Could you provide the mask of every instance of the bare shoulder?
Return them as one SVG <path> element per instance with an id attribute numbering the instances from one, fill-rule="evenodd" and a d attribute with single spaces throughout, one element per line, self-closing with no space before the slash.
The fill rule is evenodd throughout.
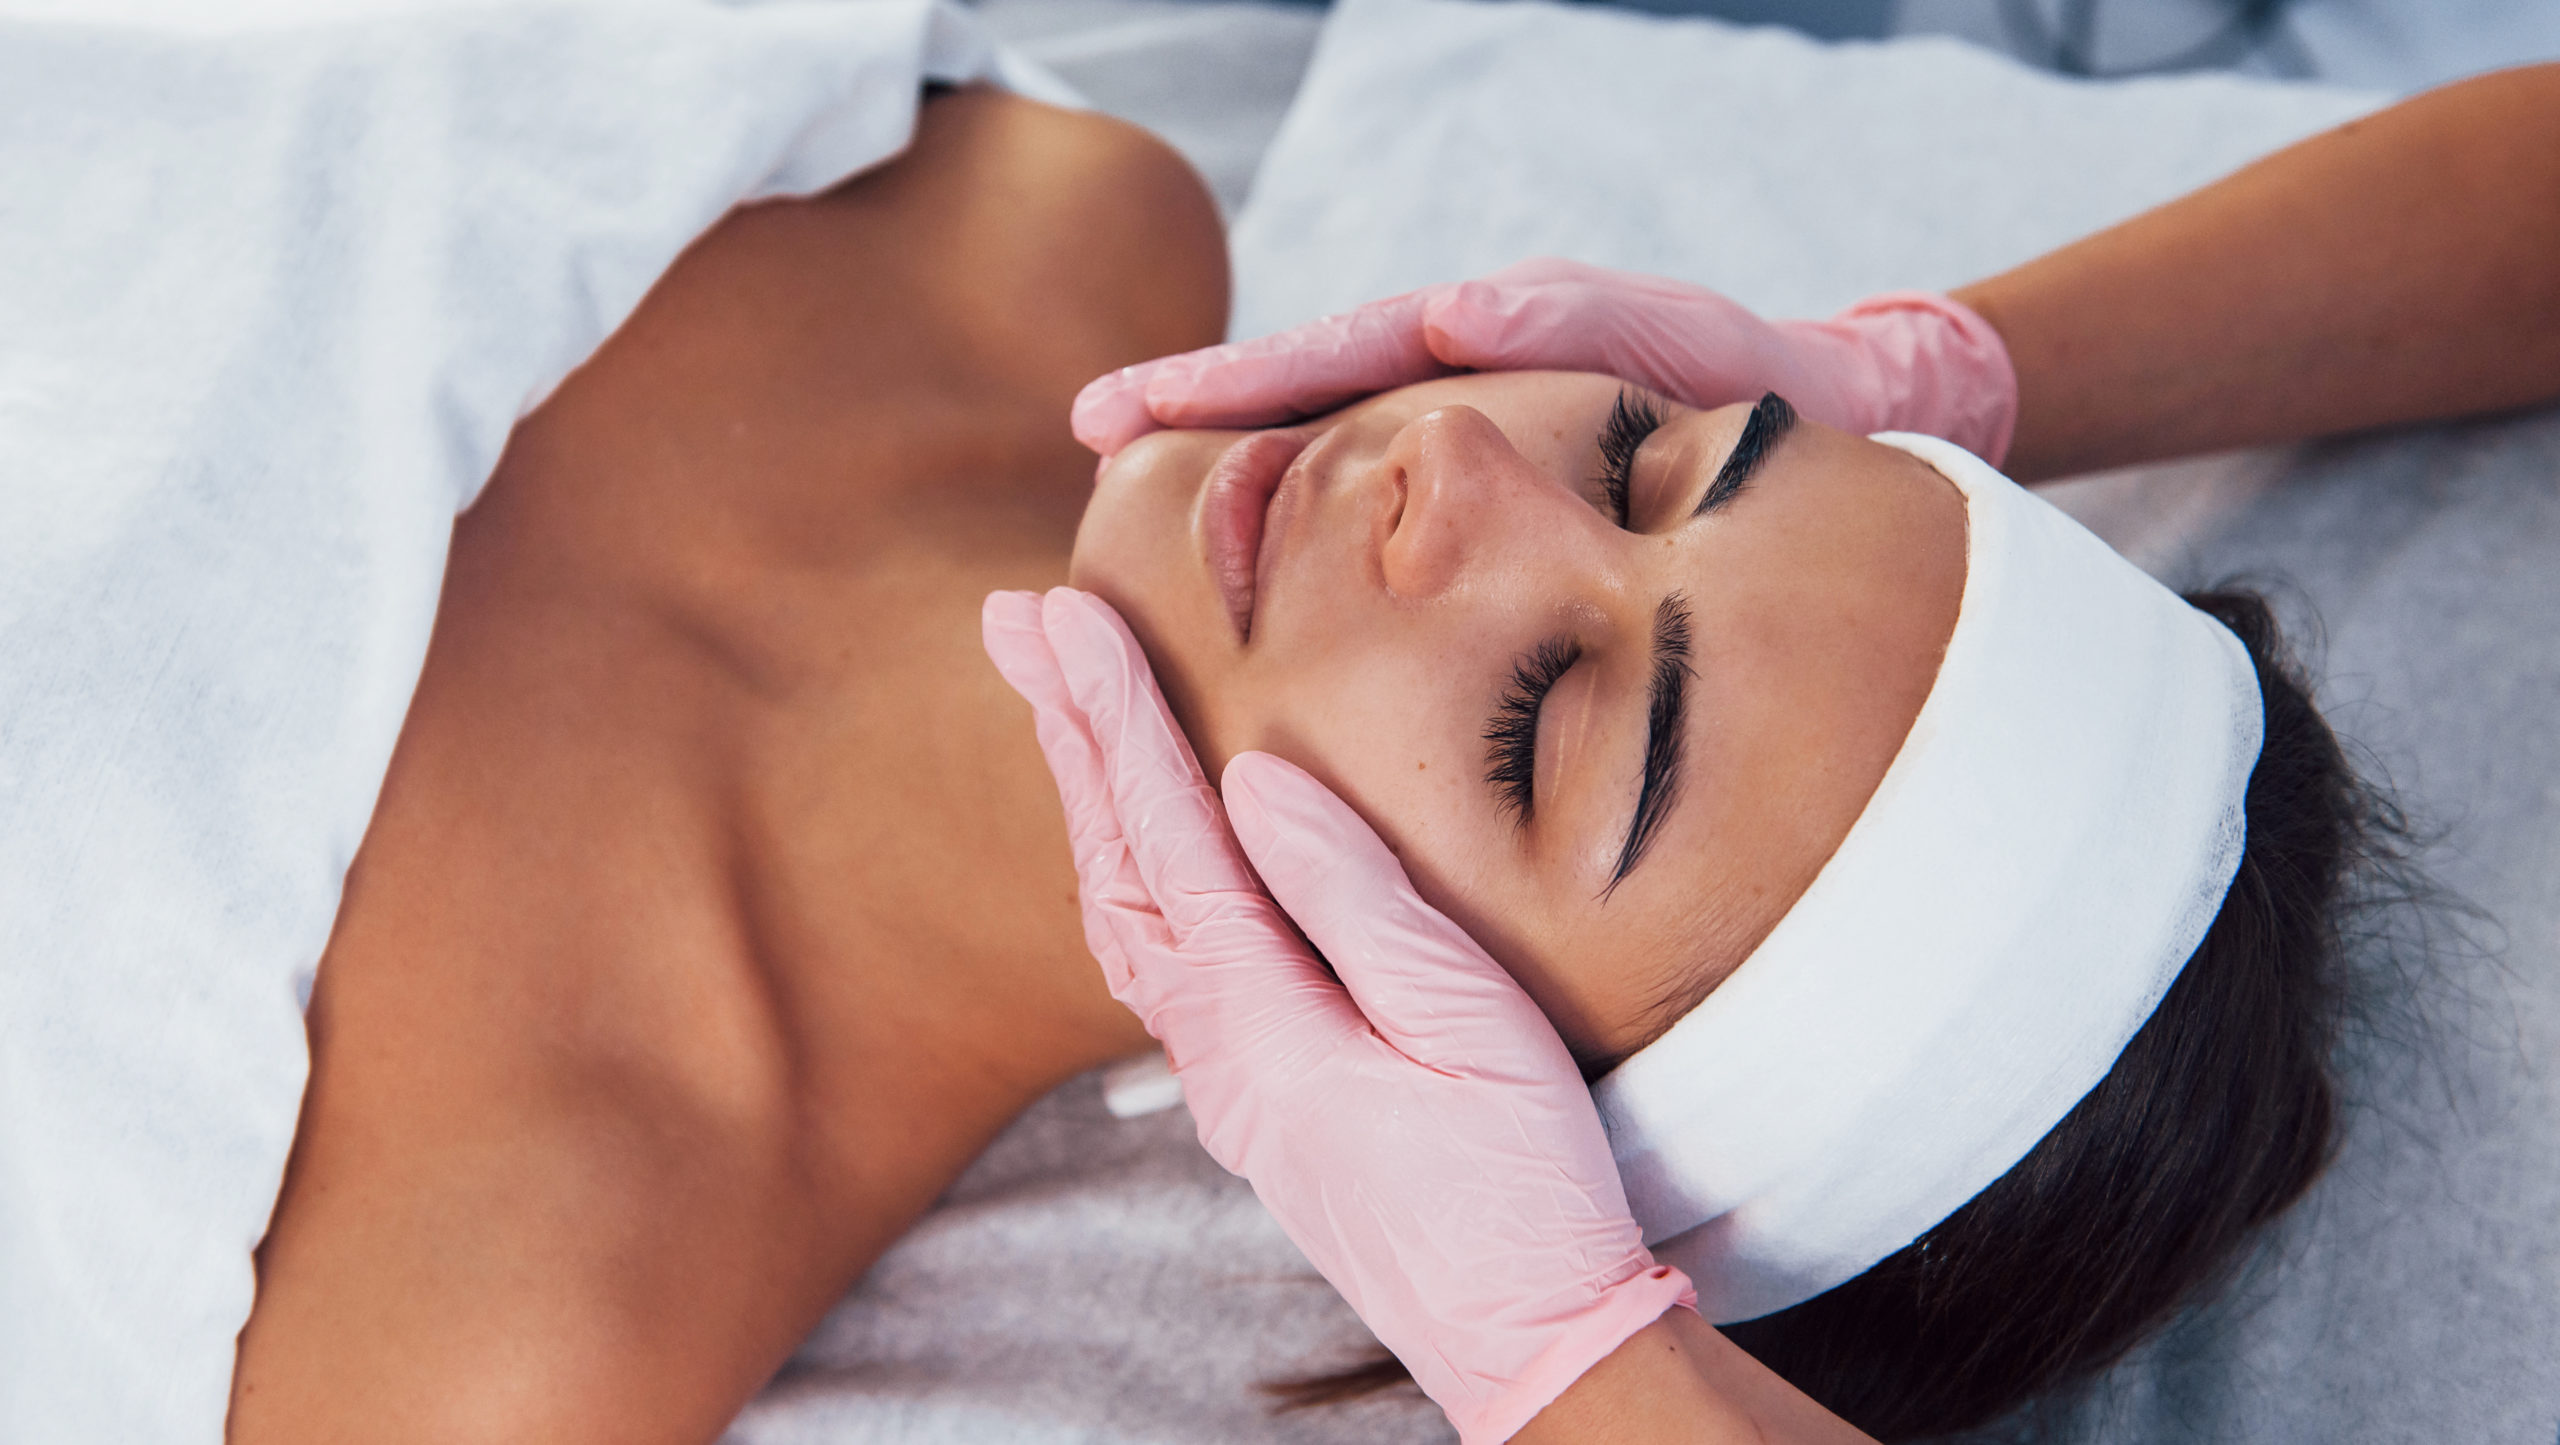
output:
<path id="1" fill-rule="evenodd" d="M 923 105 L 913 146 L 896 163 L 844 187 L 831 202 L 894 215 L 908 258 L 942 325 L 1033 365 L 1052 359 L 1085 378 L 1126 362 L 1215 342 L 1226 324 L 1229 277 L 1222 223 L 1203 181 L 1168 144 L 1140 128 L 1096 113 L 1063 109 L 983 87 L 941 93 Z"/>
<path id="2" fill-rule="evenodd" d="M 612 474 L 627 491 L 635 468 L 683 460 L 692 489 L 703 471 L 735 471 L 739 425 L 774 444 L 794 442 L 816 470 L 780 468 L 767 456 L 739 484 L 761 488 L 805 476 L 860 477 L 871 496 L 894 495 L 910 484 L 947 493 L 957 477 L 1009 478 L 1008 487 L 1054 483 L 1080 494 L 1092 467 L 1067 430 L 1069 404 L 1086 380 L 1121 365 L 1218 341 L 1225 325 L 1229 279 L 1222 224 L 1205 186 L 1174 151 L 1142 130 L 1108 118 L 971 86 L 925 99 L 912 143 L 902 155 L 819 196 L 754 204 L 733 212 L 687 250 L 613 339 L 516 434 L 513 462 L 565 461 Z"/>

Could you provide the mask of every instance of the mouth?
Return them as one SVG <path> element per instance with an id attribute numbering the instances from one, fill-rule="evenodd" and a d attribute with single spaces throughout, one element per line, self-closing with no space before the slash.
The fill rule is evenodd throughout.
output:
<path id="1" fill-rule="evenodd" d="M 1241 641 L 1250 641 L 1268 515 L 1276 494 L 1313 437 L 1307 430 L 1251 432 L 1231 445 L 1212 466 L 1204 484 L 1196 523 L 1209 568 Z"/>

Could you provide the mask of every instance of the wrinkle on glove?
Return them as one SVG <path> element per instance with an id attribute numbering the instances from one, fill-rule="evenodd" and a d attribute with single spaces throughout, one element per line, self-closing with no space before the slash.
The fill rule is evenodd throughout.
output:
<path id="1" fill-rule="evenodd" d="M 1416 892 L 1395 857 L 1355 813 L 1304 771 L 1266 754 L 1242 753 L 1226 769 L 1223 798 L 1209 786 L 1124 622 L 1097 598 L 1067 589 L 990 596 L 983 623 L 989 657 L 1032 706 L 1074 843 L 1088 938 L 1112 990 L 1165 1046 L 1207 1151 L 1248 1181 L 1296 1244 L 1409 1369 L 1470 1445 L 1506 1440 L 1630 1335 L 1694 1296 L 1686 1276 L 1652 1260 L 1629 1213 L 1605 1135 L 1577 1068 L 1550 1024 L 1504 970 Z"/>

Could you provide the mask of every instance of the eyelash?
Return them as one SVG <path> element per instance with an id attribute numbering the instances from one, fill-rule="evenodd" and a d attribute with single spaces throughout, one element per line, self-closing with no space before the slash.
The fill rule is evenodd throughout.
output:
<path id="1" fill-rule="evenodd" d="M 1770 451 L 1793 427 L 1798 417 L 1791 405 L 1775 392 L 1765 392 L 1748 416 L 1742 433 L 1699 506 L 1700 512 L 1716 511 L 1737 496 L 1757 473 Z"/>
<path id="2" fill-rule="evenodd" d="M 1629 527 L 1633 461 L 1638 450 L 1668 419 L 1660 404 L 1653 397 L 1628 389 L 1620 389 L 1599 438 L 1602 469 L 1598 482 L 1618 526 Z"/>
<path id="3" fill-rule="evenodd" d="M 1676 778 L 1685 740 L 1675 724 L 1681 713 L 1681 697 L 1694 670 L 1691 664 L 1691 614 L 1685 598 L 1674 592 L 1658 606 L 1655 623 L 1656 666 L 1648 713 L 1647 754 L 1643 772 L 1645 781 L 1620 858 L 1602 897 L 1610 895 L 1646 852 L 1661 819 L 1673 802 L 1677 784 L 1665 789 L 1654 784 L 1657 778 Z"/>
<path id="4" fill-rule="evenodd" d="M 1580 646 L 1563 639 L 1549 639 L 1515 662 L 1512 678 L 1482 736 L 1488 747 L 1487 782 L 1494 787 L 1503 807 L 1512 814 L 1516 826 L 1526 826 L 1533 813 L 1537 729 L 1543 702 L 1554 685 L 1580 658 Z"/>
<path id="5" fill-rule="evenodd" d="M 1517 826 L 1525 826 L 1534 814 L 1537 727 L 1547 694 L 1582 655 L 1578 644 L 1559 638 L 1543 642 L 1515 662 L 1512 677 L 1482 735 L 1489 751 L 1486 779 Z M 1640 447 L 1669 420 L 1660 402 L 1645 393 L 1622 387 L 1598 438 L 1602 464 L 1599 486 L 1618 526 L 1629 528 L 1633 462 Z M 1791 406 L 1773 392 L 1762 396 L 1700 510 L 1713 510 L 1744 488 L 1768 448 L 1795 420 Z M 1687 675 L 1688 625 L 1685 607 L 1657 625 L 1674 629 L 1676 659 L 1665 664 Z M 1622 879 L 1651 830 L 1640 820 L 1616 875 Z M 1659 719 L 1653 719 L 1652 733 L 1663 734 Z"/>

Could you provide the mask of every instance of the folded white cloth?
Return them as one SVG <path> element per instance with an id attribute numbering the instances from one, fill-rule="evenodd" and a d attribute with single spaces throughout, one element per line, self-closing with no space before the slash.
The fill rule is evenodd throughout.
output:
<path id="1" fill-rule="evenodd" d="M 223 10 L 82 2 L 0 16 L 0 828 L 0 1440 L 218 1442 L 235 1341 L 295 1122 L 307 1062 L 300 1010 L 425 652 L 452 518 L 486 479 L 512 424 L 616 327 L 683 246 L 739 201 L 823 187 L 904 147 L 922 80 L 981 76 L 996 60 L 973 20 L 930 0 L 722 5 L 679 0 Z"/>

